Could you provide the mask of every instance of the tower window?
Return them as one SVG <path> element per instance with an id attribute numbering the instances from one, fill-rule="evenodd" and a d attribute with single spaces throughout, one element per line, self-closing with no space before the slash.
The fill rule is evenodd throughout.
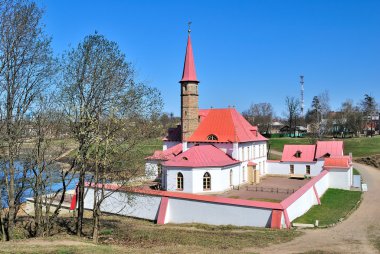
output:
<path id="1" fill-rule="evenodd" d="M 210 134 L 209 136 L 208 134 L 207 140 L 212 140 L 217 141 L 218 139 L 216 135 L 212 134 Z"/>
<path id="2" fill-rule="evenodd" d="M 183 190 L 183 175 L 180 171 L 177 175 L 177 190 Z"/>
<path id="3" fill-rule="evenodd" d="M 211 190 L 211 177 L 210 173 L 206 172 L 203 177 L 203 190 Z"/>

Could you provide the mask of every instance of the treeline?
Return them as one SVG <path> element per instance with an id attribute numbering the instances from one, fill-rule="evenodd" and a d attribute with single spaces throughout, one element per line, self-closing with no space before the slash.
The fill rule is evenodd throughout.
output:
<path id="1" fill-rule="evenodd" d="M 34 203 L 34 211 L 23 224 L 31 236 L 49 236 L 54 225 L 58 219 L 61 206 L 64 201 L 67 187 L 75 178 L 77 182 L 77 196 L 76 233 L 79 237 L 83 231 L 84 205 L 84 192 L 85 182 L 89 179 L 94 183 L 118 182 L 119 186 L 124 185 L 139 172 L 141 166 L 137 146 L 145 137 L 157 137 L 162 130 L 156 126 L 161 116 L 162 102 L 160 92 L 138 81 L 132 63 L 127 61 L 125 55 L 119 48 L 118 44 L 97 33 L 86 36 L 77 46 L 70 48 L 58 59 L 54 55 L 51 46 L 51 38 L 46 34 L 42 23 L 43 11 L 33 2 L 25 0 L 0 0 L 0 130 L 1 134 L 0 169 L 0 236 L 3 241 L 14 239 L 15 225 L 19 222 L 25 190 L 30 192 Z M 98 242 L 100 207 L 102 202 L 110 193 L 106 193 L 101 185 L 94 185 L 93 224 L 93 240 Z M 57 167 L 56 160 L 67 148 L 64 142 L 57 143 L 55 137 L 69 137 L 75 141 L 75 148 L 70 156 L 69 167 L 63 168 Z M 58 189 L 51 188 L 57 182 L 61 183 Z"/>
<path id="2" fill-rule="evenodd" d="M 331 110 L 329 94 L 326 90 L 318 95 L 314 96 L 310 107 L 302 114 L 301 104 L 300 100 L 292 96 L 286 96 L 284 104 L 284 110 L 281 117 L 275 116 L 271 103 L 253 103 L 248 110 L 244 111 L 243 114 L 250 123 L 259 127 L 260 132 L 267 134 L 271 134 L 273 127 L 273 122 L 280 122 L 287 126 L 290 135 L 292 131 L 294 136 L 301 126 L 307 128 L 309 136 L 320 139 L 328 135 L 336 137 L 358 136 L 362 134 L 369 136 L 373 135 L 375 131 L 379 131 L 379 109 L 375 97 L 365 94 L 362 100 L 355 104 L 353 100 L 349 99 L 345 100 L 335 112 Z"/>

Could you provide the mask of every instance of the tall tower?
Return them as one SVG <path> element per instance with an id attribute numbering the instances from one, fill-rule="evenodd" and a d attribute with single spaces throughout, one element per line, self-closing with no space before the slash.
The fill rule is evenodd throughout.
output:
<path id="1" fill-rule="evenodd" d="M 303 80 L 304 76 L 302 75 L 300 76 L 301 92 L 301 116 L 304 116 L 304 78 Z"/>
<path id="2" fill-rule="evenodd" d="M 186 141 L 193 133 L 197 129 L 198 125 L 198 85 L 199 81 L 197 80 L 194 61 L 193 53 L 190 35 L 191 30 L 189 26 L 187 45 L 184 66 L 182 77 L 180 82 L 181 86 L 181 115 L 182 137 L 182 141 Z"/>

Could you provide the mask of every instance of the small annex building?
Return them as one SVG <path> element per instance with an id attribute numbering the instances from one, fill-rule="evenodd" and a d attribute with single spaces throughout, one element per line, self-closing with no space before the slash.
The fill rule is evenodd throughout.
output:
<path id="1" fill-rule="evenodd" d="M 351 156 L 344 156 L 344 152 L 343 141 L 317 141 L 316 145 L 284 145 L 283 153 L 281 160 L 267 160 L 267 173 L 272 175 L 308 176 L 313 177 L 318 175 L 325 169 L 331 172 L 331 176 L 334 180 L 332 186 L 336 186 L 336 188 L 345 189 L 350 189 L 352 185 L 352 160 Z"/>

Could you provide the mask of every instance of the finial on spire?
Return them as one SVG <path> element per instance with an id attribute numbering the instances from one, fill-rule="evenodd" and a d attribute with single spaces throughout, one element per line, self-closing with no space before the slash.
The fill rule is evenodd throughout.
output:
<path id="1" fill-rule="evenodd" d="M 192 22 L 190 20 L 188 23 L 188 32 L 190 35 L 191 31 L 191 26 Z"/>

